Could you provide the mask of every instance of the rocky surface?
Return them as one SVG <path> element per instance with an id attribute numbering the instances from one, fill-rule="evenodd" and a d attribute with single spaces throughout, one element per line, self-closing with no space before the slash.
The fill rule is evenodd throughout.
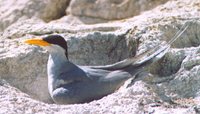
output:
<path id="1" fill-rule="evenodd" d="M 72 0 L 70 3 L 69 7 L 67 8 L 66 12 L 73 15 L 83 17 L 81 16 L 87 17 L 101 19 L 102 21 L 105 20 L 114 20 L 128 18 L 139 14 L 143 11 L 148 10 L 160 4 L 164 3 L 169 0 L 161 0 L 157 1 L 153 0 L 122 0 L 108 0 L 110 1 L 104 0 L 82 0 L 84 1 L 76 0 Z M 91 23 L 93 22 L 87 21 L 87 23 Z"/>
<path id="2" fill-rule="evenodd" d="M 0 24 L 1 35 L 0 44 L 0 98 L 0 113 L 70 113 L 74 114 L 79 113 L 85 114 L 102 113 L 115 113 L 119 114 L 130 113 L 138 114 L 143 113 L 161 114 L 166 113 L 194 114 L 200 112 L 200 84 L 199 86 L 200 78 L 200 45 L 200 34 L 199 30 L 200 26 L 200 2 L 195 0 L 172 0 L 168 2 L 164 0 L 158 2 L 149 0 L 150 6 L 143 6 L 144 8 L 136 8 L 136 11 L 131 12 L 132 5 L 136 5 L 137 1 L 131 4 L 129 0 L 123 2 L 116 0 L 109 1 L 103 0 L 87 0 L 83 1 L 73 0 L 70 1 L 66 0 L 58 0 L 58 3 L 54 3 L 53 0 L 38 1 L 28 0 L 12 0 L 9 2 L 1 0 L 0 3 L 0 11 L 3 12 L 0 16 L 1 21 Z M 47 89 L 46 63 L 49 54 L 41 48 L 34 46 L 25 45 L 22 41 L 28 38 L 40 37 L 52 34 L 59 34 L 65 37 L 69 44 L 69 59 L 75 63 L 82 65 L 100 65 L 113 63 L 124 59 L 131 56 L 138 55 L 145 51 L 158 45 L 162 42 L 170 40 L 174 35 L 185 23 L 191 23 L 188 28 L 172 46 L 168 53 L 160 60 L 149 67 L 150 74 L 145 77 L 140 77 L 134 80 L 130 80 L 118 91 L 99 100 L 93 101 L 89 103 L 69 105 L 53 105 Z M 157 8 L 144 12 L 138 16 L 134 16 L 145 10 L 149 9 L 159 4 Z M 89 19 L 93 23 L 100 23 L 87 25 L 84 19 Z M 63 10 L 69 12 L 64 16 Z M 56 13 L 49 13 L 54 9 Z M 103 4 L 106 4 L 106 7 L 102 9 Z M 53 20 L 62 16 L 59 20 Z M 103 14 L 105 10 L 110 11 Z M 127 13 L 123 13 L 126 8 Z M 48 24 L 44 21 L 50 21 Z M 126 7 L 129 2 L 130 5 Z M 121 20 L 123 18 L 130 18 Z M 128 89 L 126 85 L 129 85 Z"/>
<path id="3" fill-rule="evenodd" d="M 57 19 L 65 15 L 65 8 L 66 10 L 68 3 L 69 5 L 69 0 L 57 0 L 56 2 L 53 0 L 42 0 L 44 1 L 38 0 L 12 0 L 10 1 L 0 0 L 0 13 L 1 11 L 0 18 L 1 22 L 0 23 L 0 31 L 3 31 L 5 28 L 19 20 L 20 21 L 30 18 L 39 18 L 45 21 L 50 21 L 54 19 Z"/>

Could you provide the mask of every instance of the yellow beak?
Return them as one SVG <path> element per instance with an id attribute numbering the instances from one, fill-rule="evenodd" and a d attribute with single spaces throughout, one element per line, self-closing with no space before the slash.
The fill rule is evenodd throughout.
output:
<path id="1" fill-rule="evenodd" d="M 26 43 L 32 45 L 30 44 L 34 45 L 43 46 L 47 46 L 51 45 L 51 44 L 47 42 L 40 38 L 36 38 L 34 39 L 30 39 L 23 41 Z"/>

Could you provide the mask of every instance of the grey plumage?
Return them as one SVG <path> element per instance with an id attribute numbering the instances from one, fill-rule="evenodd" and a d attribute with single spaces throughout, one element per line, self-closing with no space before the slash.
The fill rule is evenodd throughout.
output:
<path id="1" fill-rule="evenodd" d="M 143 70 L 152 63 L 158 60 L 164 56 L 167 52 L 173 42 L 187 29 L 188 25 L 184 26 L 184 30 L 178 32 L 176 36 L 167 43 L 163 45 L 160 45 L 136 57 L 129 58 L 111 65 L 99 66 L 80 66 L 76 65 L 69 61 L 66 53 L 67 49 L 62 48 L 64 47 L 68 47 L 63 44 L 64 40 L 61 36 L 55 35 L 43 38 L 42 41 L 49 43 L 49 45 L 44 43 L 39 45 L 48 50 L 50 54 L 47 66 L 48 72 L 48 86 L 49 92 L 51 96 L 55 103 L 61 104 L 65 104 L 80 103 L 92 101 L 92 100 L 101 98 L 104 96 L 112 93 L 120 87 L 126 80 L 135 76 L 135 75 Z M 37 45 L 37 43 L 34 43 L 30 40 L 25 43 L 33 44 Z M 54 40 L 58 41 L 55 44 Z M 59 43 L 62 42 L 62 44 Z"/>

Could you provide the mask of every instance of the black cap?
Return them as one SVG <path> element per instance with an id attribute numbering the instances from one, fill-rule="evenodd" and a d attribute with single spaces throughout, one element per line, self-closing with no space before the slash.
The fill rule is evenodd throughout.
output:
<path id="1" fill-rule="evenodd" d="M 58 35 L 49 35 L 51 36 L 44 37 L 43 40 L 51 44 L 53 44 L 58 45 L 66 50 L 66 52 L 65 52 L 67 59 L 68 57 L 68 50 L 67 52 L 68 49 L 67 42 L 62 36 Z"/>

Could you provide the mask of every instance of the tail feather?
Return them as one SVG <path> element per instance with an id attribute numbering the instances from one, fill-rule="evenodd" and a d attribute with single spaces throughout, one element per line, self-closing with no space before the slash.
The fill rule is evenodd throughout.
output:
<path id="1" fill-rule="evenodd" d="M 126 68 L 131 66 L 132 67 L 136 67 L 145 65 L 150 64 L 158 60 L 164 56 L 168 51 L 170 48 L 171 44 L 177 40 L 186 30 L 189 26 L 191 24 L 186 24 L 188 23 L 184 24 L 181 28 L 168 43 L 159 45 L 152 49 L 139 55 L 135 57 L 128 58 L 119 62 L 109 65 L 101 66 L 92 66 L 90 67 L 96 69 L 113 70 L 118 70 Z"/>

